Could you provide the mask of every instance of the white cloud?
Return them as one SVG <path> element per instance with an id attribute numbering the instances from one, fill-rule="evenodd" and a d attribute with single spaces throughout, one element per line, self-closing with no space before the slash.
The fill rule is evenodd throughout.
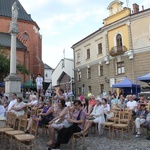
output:
<path id="1" fill-rule="evenodd" d="M 71 46 L 83 38 L 95 31 L 102 26 L 103 19 L 107 17 L 109 12 L 108 13 L 107 6 L 114 0 L 58 0 L 20 0 L 21 3 L 27 12 L 27 13 L 31 14 L 33 20 L 35 20 L 41 29 L 40 32 L 43 36 L 43 43 L 42 47 L 43 51 L 43 61 L 49 65 L 54 68 L 59 62 L 63 57 L 63 50 L 65 47 L 66 51 L 66 57 L 70 57 L 71 58 L 73 57 L 72 52 Z M 149 0 L 129 0 L 130 4 L 129 6 L 132 8 L 132 4 L 135 3 L 140 4 L 140 10 L 143 4 L 146 8 L 150 7 L 150 3 Z M 121 0 L 124 2 L 124 6 L 126 6 L 126 0 Z"/>

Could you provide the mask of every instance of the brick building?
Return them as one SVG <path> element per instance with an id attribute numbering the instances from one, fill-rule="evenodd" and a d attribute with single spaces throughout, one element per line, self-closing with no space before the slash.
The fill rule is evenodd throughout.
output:
<path id="1" fill-rule="evenodd" d="M 95 96 L 101 94 L 103 90 L 107 91 L 114 91 L 112 84 L 120 81 L 127 77 L 133 81 L 142 85 L 142 86 L 146 86 L 147 84 L 136 80 L 137 77 L 145 74 L 150 72 L 149 63 L 150 65 L 150 27 L 150 19 L 149 12 L 150 14 L 150 9 L 144 9 L 144 7 L 140 7 L 143 9 L 140 12 L 138 4 L 133 4 L 133 11 L 131 8 L 123 7 L 123 3 L 118 0 L 113 0 L 108 6 L 109 16 L 104 19 L 104 26 L 73 45 L 72 47 L 74 52 L 74 65 L 75 71 L 76 91 L 77 95 L 82 94 L 86 96 L 88 91 L 92 92 Z"/>
<path id="2" fill-rule="evenodd" d="M 28 70 L 29 68 L 30 74 L 30 75 L 19 75 L 22 79 L 22 83 L 23 83 L 31 78 L 31 74 L 32 75 L 37 76 L 37 73 L 41 73 L 43 77 L 44 73 L 44 65 L 42 59 L 42 37 L 40 33 L 39 32 L 40 29 L 36 22 L 31 18 L 31 15 L 26 12 L 23 7 L 19 1 L 17 1 L 17 6 L 19 9 L 18 14 L 19 12 L 18 19 L 18 24 L 19 32 L 17 36 L 17 61 L 19 61 L 23 66 L 24 64 Z M 16 0 L 0 0 L 0 47 L 3 47 L 7 52 L 9 56 L 10 52 L 11 37 L 9 33 L 9 28 L 11 20 L 11 8 L 13 4 Z"/>

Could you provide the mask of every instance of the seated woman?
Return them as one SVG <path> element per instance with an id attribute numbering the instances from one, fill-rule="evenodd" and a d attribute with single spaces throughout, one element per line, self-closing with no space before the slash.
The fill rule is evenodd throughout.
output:
<path id="1" fill-rule="evenodd" d="M 112 95 L 111 106 L 113 108 L 117 107 L 118 105 L 118 98 L 114 95 Z"/>
<path id="2" fill-rule="evenodd" d="M 88 98 L 86 98 L 81 101 L 83 106 L 83 109 L 88 117 L 89 113 L 90 115 L 89 102 Z"/>
<path id="3" fill-rule="evenodd" d="M 102 98 L 102 103 L 104 107 L 104 117 L 106 122 L 107 114 L 108 114 L 110 110 L 110 106 L 107 102 L 107 99 L 106 98 Z"/>
<path id="4" fill-rule="evenodd" d="M 5 109 L 3 103 L 2 105 L 2 101 L 0 101 L 0 116 L 3 116 L 4 118 L 6 110 Z"/>
<path id="5" fill-rule="evenodd" d="M 63 120 L 69 116 L 67 116 L 68 114 L 68 109 L 70 108 L 66 107 L 65 102 L 65 100 L 64 99 L 60 99 L 58 102 L 58 111 L 55 118 L 49 122 L 49 128 L 48 126 L 50 137 L 49 143 L 48 141 L 47 144 L 48 145 L 50 146 L 54 144 L 55 135 L 56 131 L 62 128 L 63 128 L 64 124 L 63 125 Z"/>
<path id="6" fill-rule="evenodd" d="M 21 97 L 17 97 L 17 103 L 15 103 L 15 105 L 11 108 L 11 112 L 15 113 L 17 117 L 21 116 L 25 114 L 25 107 L 27 106 L 26 103 L 22 102 L 22 98 Z"/>
<path id="7" fill-rule="evenodd" d="M 40 95 L 38 103 L 32 107 L 33 110 L 42 109 L 43 109 L 44 105 L 44 101 L 43 103 L 44 98 L 41 96 Z"/>
<path id="8" fill-rule="evenodd" d="M 37 97 L 38 96 L 34 95 L 33 94 L 31 102 L 27 103 L 28 106 L 32 107 L 36 105 L 37 105 L 38 102 Z"/>
<path id="9" fill-rule="evenodd" d="M 140 130 L 140 125 L 146 122 L 146 119 L 148 112 L 146 109 L 145 104 L 141 104 L 140 107 L 140 108 L 136 113 L 136 117 L 135 121 L 136 131 L 137 133 L 135 137 L 139 137 L 141 133 Z"/>
<path id="10" fill-rule="evenodd" d="M 88 109 L 89 113 L 91 113 L 93 109 L 96 104 L 96 100 L 94 95 L 92 94 L 89 99 L 89 111 Z"/>
<path id="11" fill-rule="evenodd" d="M 52 106 L 51 105 L 52 102 L 50 100 L 46 100 L 46 106 L 45 106 L 40 114 L 37 115 L 39 115 L 39 122 L 40 120 L 39 124 L 40 126 L 44 124 L 44 125 L 49 124 L 47 123 L 53 119 L 53 111 L 54 111 Z M 31 116 L 27 126 L 26 133 L 29 133 L 29 130 L 32 124 L 33 118 L 38 117 L 38 116 L 32 116 L 32 118 Z"/>
<path id="12" fill-rule="evenodd" d="M 85 132 L 88 132 L 88 130 L 92 125 L 94 123 L 98 123 L 98 130 L 100 134 L 100 129 L 101 123 L 105 122 L 104 115 L 104 106 L 102 104 L 101 98 L 97 98 L 96 101 L 96 105 L 94 107 L 92 112 L 89 116 L 89 117 L 88 119 L 87 117 L 86 124 Z"/>
<path id="13" fill-rule="evenodd" d="M 69 121 L 67 122 L 73 123 L 70 127 L 66 128 L 63 128 L 58 131 L 57 141 L 56 142 L 53 147 L 54 148 L 59 148 L 61 144 L 66 144 L 70 141 L 69 140 L 73 134 L 73 133 L 80 132 L 82 130 L 84 123 L 86 115 L 84 110 L 82 110 L 82 105 L 81 101 L 77 100 L 76 101 L 75 99 L 74 104 L 75 109 L 71 116 L 71 118 L 66 119 Z"/>

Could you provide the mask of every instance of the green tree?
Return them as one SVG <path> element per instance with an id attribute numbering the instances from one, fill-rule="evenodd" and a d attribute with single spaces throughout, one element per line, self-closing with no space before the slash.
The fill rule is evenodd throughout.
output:
<path id="1" fill-rule="evenodd" d="M 10 71 L 10 58 L 9 60 L 7 53 L 6 55 L 6 50 L 5 49 L 1 49 L 0 52 L 0 81 L 1 83 L 4 79 L 4 78 L 8 76 Z M 23 74 L 29 74 L 30 73 L 28 69 L 26 69 L 26 67 L 18 62 L 17 67 L 17 72 Z"/>

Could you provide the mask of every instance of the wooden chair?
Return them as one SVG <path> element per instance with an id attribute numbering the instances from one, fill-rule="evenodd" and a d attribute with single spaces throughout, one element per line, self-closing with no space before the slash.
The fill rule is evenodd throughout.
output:
<path id="1" fill-rule="evenodd" d="M 42 131 L 43 135 L 48 135 L 48 125 L 42 125 Z"/>
<path id="2" fill-rule="evenodd" d="M 33 116 L 37 115 L 37 108 L 31 108 L 31 116 Z"/>
<path id="3" fill-rule="evenodd" d="M 104 132 L 106 130 L 108 130 L 108 138 L 111 138 L 112 125 L 114 125 L 118 119 L 118 111 L 112 110 L 110 110 L 110 112 L 114 113 L 114 117 L 108 119 L 107 117 L 106 122 L 102 123 L 101 126 L 101 131 Z"/>
<path id="4" fill-rule="evenodd" d="M 16 135 L 14 136 L 17 143 L 16 145 L 18 145 L 18 149 L 21 150 L 21 144 L 25 144 L 24 145 L 27 149 L 29 147 L 31 150 L 33 146 L 34 146 L 36 150 L 36 138 L 38 129 L 38 125 L 39 121 L 40 120 L 36 119 L 33 118 L 32 126 L 31 126 L 30 130 L 30 134 L 26 134 Z"/>
<path id="5" fill-rule="evenodd" d="M 7 138 L 10 142 L 10 150 L 12 149 L 12 141 L 15 135 L 18 135 L 26 133 L 24 131 L 26 130 L 27 124 L 27 116 L 22 116 L 17 119 L 19 119 L 19 123 L 18 130 L 8 131 L 5 132 L 5 142 L 6 140 L 5 144 L 7 142 Z"/>
<path id="6" fill-rule="evenodd" d="M 130 133 L 129 128 L 130 130 L 129 123 L 130 122 L 124 123 L 123 122 L 122 124 L 121 119 L 125 119 L 121 117 L 125 116 L 124 113 L 124 111 L 119 111 L 119 118 L 118 122 L 112 125 L 112 138 L 114 138 L 114 133 L 115 131 L 120 132 L 122 136 L 122 141 L 123 139 L 124 132 L 127 132 L 128 134 L 128 140 L 130 137 Z M 126 119 L 131 119 L 129 117 L 131 116 L 128 115 Z"/>
<path id="7" fill-rule="evenodd" d="M 71 138 L 72 142 L 71 140 L 72 144 L 72 150 L 74 150 L 75 144 L 77 141 L 78 140 L 82 140 L 83 148 L 84 150 L 86 146 L 85 138 L 86 132 L 84 131 L 86 126 L 85 122 L 87 121 L 85 121 L 83 126 L 83 130 L 80 132 L 74 133 L 72 136 L 72 140 Z"/>
<path id="8" fill-rule="evenodd" d="M 6 137 L 4 136 L 6 131 L 11 131 L 15 129 L 16 122 L 16 118 L 17 118 L 15 114 L 11 112 L 8 112 L 7 115 L 7 123 L 6 127 L 4 127 L 0 128 L 0 135 L 1 147 L 2 145 L 3 139 Z"/>

